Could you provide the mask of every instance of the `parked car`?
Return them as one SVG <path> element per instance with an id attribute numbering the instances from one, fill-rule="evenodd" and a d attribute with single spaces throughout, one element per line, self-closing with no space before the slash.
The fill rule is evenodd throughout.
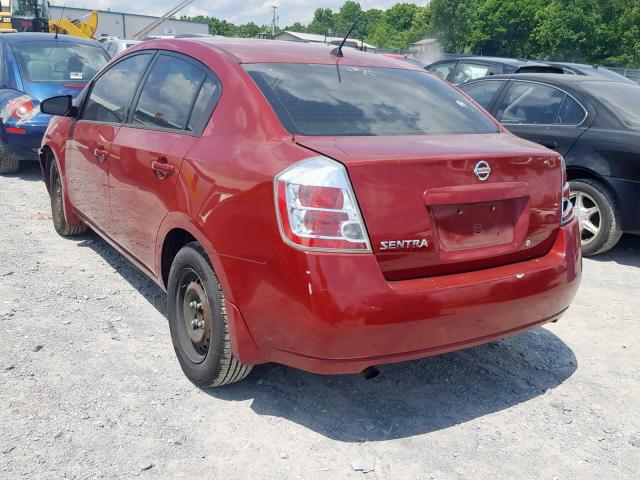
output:
<path id="1" fill-rule="evenodd" d="M 385 53 L 380 54 L 382 55 L 391 58 L 406 62 L 418 67 L 423 68 L 426 66 L 425 63 L 420 60 L 416 57 L 408 54 L 401 54 Z"/>
<path id="2" fill-rule="evenodd" d="M 584 64 L 557 62 L 544 62 L 551 65 L 563 68 L 564 73 L 579 75 L 584 75 L 600 77 L 618 81 L 636 84 L 634 81 L 614 71 L 604 67 Z"/>
<path id="3" fill-rule="evenodd" d="M 451 83 L 458 85 L 479 78 L 501 74 L 518 73 L 564 73 L 563 68 L 538 62 L 497 57 L 460 57 L 458 58 L 449 58 L 435 62 L 425 67 L 425 69 L 445 79 Z"/>
<path id="4" fill-rule="evenodd" d="M 109 56 L 111 59 L 128 48 L 129 48 L 142 42 L 141 41 L 135 40 L 112 39 L 114 40 L 108 40 L 102 43 L 103 47 Z"/>
<path id="5" fill-rule="evenodd" d="M 172 40 L 145 42 L 126 51 L 97 75 L 74 107 L 67 96 L 45 100 L 42 111 L 62 115 L 51 122 L 41 148 L 41 168 L 51 197 L 54 228 L 63 236 L 79 234 L 91 227 L 167 291 L 169 325 L 176 354 L 186 375 L 196 384 L 217 386 L 243 379 L 255 364 L 272 361 L 319 373 L 371 373 L 371 365 L 414 359 L 492 341 L 559 318 L 574 297 L 581 275 L 579 231 L 570 206 L 560 155 L 508 133 L 450 84 L 406 63 L 345 48 L 342 56 L 332 54 L 334 47 L 270 41 L 230 39 Z"/>
<path id="6" fill-rule="evenodd" d="M 532 74 L 495 77 L 477 80 L 463 85 L 462 89 L 497 118 L 507 128 L 515 134 L 555 150 L 565 157 L 571 189 L 571 199 L 580 224 L 583 254 L 592 255 L 604 252 L 615 246 L 623 232 L 640 234 L 640 217 L 637 212 L 640 207 L 640 86 L 630 83 L 589 76 Z"/>
<path id="7" fill-rule="evenodd" d="M 39 146 L 51 116 L 41 114 L 39 107 L 40 101 L 51 96 L 69 94 L 75 97 L 99 69 L 107 63 L 108 58 L 105 52 L 96 42 L 69 36 L 44 33 L 22 33 L 7 33 L 0 36 L 0 173 L 9 173 L 17 171 L 21 160 L 30 160 L 37 161 Z"/>

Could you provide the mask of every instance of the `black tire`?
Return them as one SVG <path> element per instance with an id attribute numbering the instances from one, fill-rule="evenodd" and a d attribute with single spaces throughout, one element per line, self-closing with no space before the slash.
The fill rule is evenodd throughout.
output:
<path id="1" fill-rule="evenodd" d="M 243 364 L 232 354 L 223 292 L 206 254 L 198 243 L 192 242 L 183 247 L 177 254 L 170 269 L 167 292 L 169 325 L 174 349 L 184 374 L 195 384 L 199 386 L 217 387 L 236 382 L 245 378 L 253 368 Z"/>
<path id="2" fill-rule="evenodd" d="M 14 173 L 18 171 L 20 163 L 19 159 L 14 155 L 10 153 L 0 144 L 0 174 Z"/>
<path id="3" fill-rule="evenodd" d="M 61 181 L 56 162 L 52 160 L 50 170 L 50 175 L 49 179 L 52 216 L 54 228 L 59 235 L 65 237 L 70 237 L 80 235 L 87 232 L 87 227 L 84 225 L 73 226 L 68 224 L 64 215 L 63 204 L 63 199 Z"/>
<path id="4" fill-rule="evenodd" d="M 570 181 L 570 186 L 572 194 L 582 193 L 588 196 L 597 207 L 599 211 L 598 215 L 599 219 L 599 229 L 597 233 L 589 238 L 585 242 L 585 234 L 590 234 L 581 229 L 582 247 L 582 252 L 584 256 L 591 256 L 606 252 L 615 246 L 620 239 L 623 233 L 620 227 L 620 222 L 616 202 L 614 196 L 602 182 L 592 179 L 579 179 Z"/>

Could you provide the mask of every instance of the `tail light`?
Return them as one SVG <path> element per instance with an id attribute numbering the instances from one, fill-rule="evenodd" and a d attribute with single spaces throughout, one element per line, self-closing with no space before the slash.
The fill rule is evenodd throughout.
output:
<path id="1" fill-rule="evenodd" d="M 574 218 L 574 214 L 573 205 L 570 200 L 570 186 L 567 177 L 567 173 L 565 161 L 563 157 L 561 157 L 561 172 L 562 200 L 562 204 L 561 225 L 564 225 L 568 223 Z"/>
<path id="2" fill-rule="evenodd" d="M 27 95 L 21 96 L 11 100 L 7 103 L 0 114 L 0 115 L 5 123 L 10 117 L 18 121 L 18 123 L 30 120 L 32 118 L 39 112 L 39 107 L 33 103 L 33 98 Z"/>
<path id="3" fill-rule="evenodd" d="M 314 157 L 298 163 L 277 175 L 275 179 L 275 194 L 279 225 L 284 241 L 295 247 L 307 250 L 350 252 L 371 252 L 371 246 L 355 196 L 344 166 L 337 162 L 325 157 Z"/>

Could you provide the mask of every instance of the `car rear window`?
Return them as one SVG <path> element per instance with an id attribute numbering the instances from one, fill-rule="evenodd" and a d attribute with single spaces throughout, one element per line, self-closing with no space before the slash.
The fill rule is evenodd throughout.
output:
<path id="1" fill-rule="evenodd" d="M 628 128 L 635 130 L 640 130 L 640 86 L 629 83 L 623 83 L 600 81 L 586 81 L 579 83 L 582 87 L 610 109 Z"/>
<path id="2" fill-rule="evenodd" d="M 495 133 L 499 130 L 494 123 L 453 87 L 425 72 L 406 69 L 317 64 L 245 64 L 244 68 L 257 84 L 273 108 L 285 128 L 292 133 L 302 135 L 335 136 L 454 134 L 474 134 Z"/>
<path id="3" fill-rule="evenodd" d="M 64 41 L 52 40 L 16 42 L 12 46 L 19 68 L 23 82 L 87 82 L 108 62 L 108 56 L 102 47 Z"/>

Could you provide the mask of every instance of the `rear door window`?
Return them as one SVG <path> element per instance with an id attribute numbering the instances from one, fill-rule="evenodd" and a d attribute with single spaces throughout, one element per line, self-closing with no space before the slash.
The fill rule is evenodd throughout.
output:
<path id="1" fill-rule="evenodd" d="M 473 98 L 478 103 L 488 111 L 494 98 L 504 85 L 505 81 L 503 80 L 488 80 L 486 81 L 480 81 L 469 84 L 462 87 L 463 91 Z"/>
<path id="2" fill-rule="evenodd" d="M 551 125 L 556 122 L 556 118 L 565 95 L 563 91 L 550 86 L 529 82 L 515 81 L 512 85 L 502 101 L 496 117 L 503 123 L 510 124 Z"/>
<path id="3" fill-rule="evenodd" d="M 204 69 L 187 60 L 182 59 L 172 55 L 161 54 L 153 64 L 143 86 L 132 118 L 131 123 L 151 127 L 181 130 L 186 128 L 196 98 L 206 77 Z"/>
<path id="4" fill-rule="evenodd" d="M 451 82 L 457 85 L 476 79 L 485 77 L 491 74 L 495 74 L 495 68 L 488 65 L 465 62 L 459 62 Z"/>
<path id="5" fill-rule="evenodd" d="M 428 71 L 429 71 L 444 79 L 448 79 L 449 76 L 453 70 L 456 64 L 455 60 L 454 62 L 441 63 L 430 67 L 429 66 Z"/>
<path id="6" fill-rule="evenodd" d="M 556 124 L 565 125 L 578 125 L 582 123 L 586 116 L 585 109 L 575 100 L 570 95 L 565 95 L 556 120 Z"/>
<path id="7" fill-rule="evenodd" d="M 197 97 L 187 125 L 187 130 L 193 132 L 197 132 L 203 129 L 209 119 L 211 112 L 221 95 L 221 84 L 217 77 L 210 74 L 205 81 L 202 86 Z"/>
<path id="8" fill-rule="evenodd" d="M 103 73 L 94 83 L 82 113 L 81 119 L 109 123 L 123 123 L 127 116 L 135 91 L 151 57 L 150 53 L 129 56 L 118 62 Z"/>

